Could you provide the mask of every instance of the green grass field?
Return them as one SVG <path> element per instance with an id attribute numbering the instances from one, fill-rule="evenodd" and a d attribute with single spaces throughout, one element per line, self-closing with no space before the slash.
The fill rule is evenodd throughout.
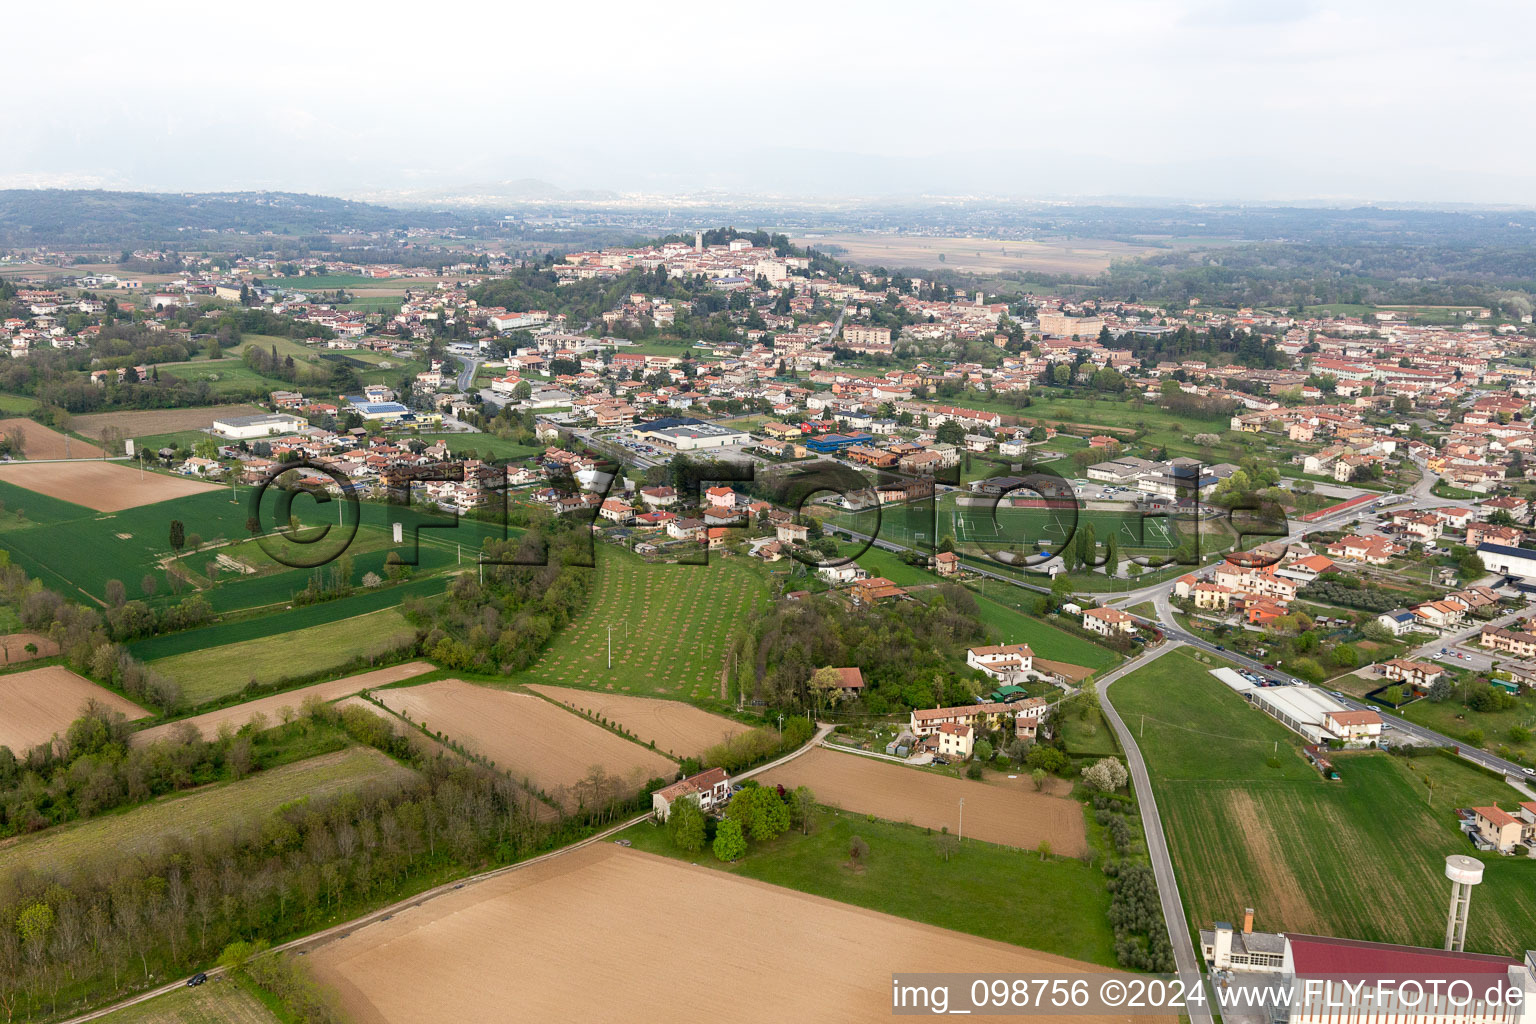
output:
<path id="1" fill-rule="evenodd" d="M 153 849 L 155 845 L 176 834 L 191 835 L 266 814 L 290 802 L 357 789 L 371 782 L 404 782 L 414 773 L 372 748 L 353 747 L 264 771 L 237 782 L 207 787 L 123 811 L 49 829 L 22 838 L 0 848 L 0 874 L 24 867 L 62 867 L 100 856 L 124 857 Z"/>
<path id="2" fill-rule="evenodd" d="M 754 614 L 767 606 L 767 590 L 761 569 L 742 558 L 712 557 L 708 565 L 652 565 L 604 544 L 598 550 L 596 586 L 587 610 L 551 640 L 542 658 L 529 671 L 515 678 L 518 683 L 541 682 L 679 699 L 718 700 L 724 698 L 720 680 L 726 654 L 735 631 L 751 621 Z M 613 669 L 606 668 L 606 648 L 612 624 Z"/>
<path id="3" fill-rule="evenodd" d="M 252 680 L 269 683 L 340 667 L 355 658 L 381 654 L 412 638 L 414 629 L 397 609 L 387 608 L 367 614 L 233 644 L 189 651 L 150 662 L 152 669 L 180 683 L 185 700 L 192 705 L 238 693 Z"/>
<path id="4" fill-rule="evenodd" d="M 807 893 L 952 930 L 1108 966 L 1115 966 L 1114 937 L 1107 920 L 1109 898 L 1100 869 L 1083 861 L 1058 856 L 1042 861 L 1035 853 L 969 840 L 947 863 L 938 854 L 933 836 L 916 828 L 819 807 L 810 836 L 791 832 L 765 844 L 754 844 L 745 858 L 727 866 L 707 852 L 687 856 L 673 847 L 664 828 L 642 823 L 622 833 L 638 848 Z M 862 875 L 843 867 L 852 837 L 862 837 L 870 848 Z M 1027 913 L 1000 893 L 1029 893 Z"/>
<path id="5" fill-rule="evenodd" d="M 1477 854 L 1456 828 L 1453 807 L 1500 801 L 1507 808 L 1520 798 L 1512 788 L 1462 763 L 1431 754 L 1410 760 L 1376 752 L 1342 753 L 1334 757 L 1341 781 L 1326 781 L 1301 758 L 1298 738 L 1207 674 L 1209 668 L 1177 650 L 1115 683 L 1109 694 L 1147 758 L 1192 930 L 1237 917 L 1246 906 L 1257 909 L 1257 927 L 1437 947 L 1443 938 L 1447 895 L 1443 859 L 1452 852 L 1478 856 L 1487 866 L 1469 929 L 1468 950 L 1509 954 L 1528 946 L 1536 910 L 1536 862 Z M 1431 807 L 1425 775 L 1436 781 Z"/>
<path id="6" fill-rule="evenodd" d="M 186 362 L 161 364 L 158 368 L 162 376 L 173 376 L 188 383 L 207 382 L 215 394 L 221 395 L 237 393 L 300 389 L 319 386 L 323 388 L 329 379 L 327 371 L 315 367 L 297 382 L 290 382 L 261 374 L 249 368 L 238 357 L 212 361 L 205 359 Z M 309 365 L 296 359 L 302 367 Z"/>
<path id="7" fill-rule="evenodd" d="M 282 1024 L 281 1020 L 253 994 L 238 982 L 221 976 L 210 980 L 197 988 L 183 988 L 100 1018 L 109 1024 Z"/>
<path id="8" fill-rule="evenodd" d="M 142 598 L 141 579 L 147 574 L 158 578 L 154 603 L 176 600 L 164 576 L 163 560 L 170 555 L 169 524 L 173 518 L 182 521 L 186 535 L 219 547 L 180 555 L 177 565 L 200 587 L 209 583 L 207 564 L 222 552 L 257 570 L 252 575 L 219 568 L 214 586 L 204 594 L 218 612 L 289 602 L 310 580 L 313 571 L 277 563 L 245 533 L 251 488 L 239 488 L 235 503 L 223 489 L 106 515 L 0 482 L 0 544 L 31 575 L 69 596 L 101 601 L 108 579 L 122 580 L 132 598 Z M 381 576 L 390 550 L 415 563 L 417 573 L 439 572 L 472 562 L 484 541 L 518 533 L 476 520 L 451 518 L 424 507 L 365 502 L 359 504 L 357 533 L 351 546 L 354 585 L 370 572 Z M 340 503 L 321 504 L 302 497 L 292 503 L 292 512 L 303 525 L 336 527 Z M 270 494 L 263 502 L 263 522 L 270 528 L 275 522 L 275 501 Z M 394 546 L 390 533 L 392 522 L 405 524 L 403 544 Z M 267 542 L 270 550 L 285 546 L 274 537 Z M 17 521 L 12 513 L 23 508 L 26 521 Z"/>
<path id="9" fill-rule="evenodd" d="M 1536 726 L 1536 698 L 1522 693 L 1515 707 L 1505 711 L 1491 712 L 1473 711 L 1455 698 L 1439 704 L 1425 699 L 1417 701 L 1396 712 L 1411 721 L 1457 739 L 1464 739 L 1470 730 L 1479 730 L 1484 734 L 1481 746 L 1492 751 L 1506 746 L 1509 753 L 1529 763 L 1536 759 L 1536 739 L 1517 741 L 1511 734 L 1511 730 L 1518 727 L 1530 730 Z"/>
<path id="10" fill-rule="evenodd" d="M 457 454 L 468 451 L 474 451 L 477 457 L 516 460 L 542 453 L 545 448 L 518 444 L 489 433 L 451 433 L 443 434 L 423 433 L 407 435 L 412 439 L 430 444 L 438 440 L 447 441 L 450 452 Z"/>

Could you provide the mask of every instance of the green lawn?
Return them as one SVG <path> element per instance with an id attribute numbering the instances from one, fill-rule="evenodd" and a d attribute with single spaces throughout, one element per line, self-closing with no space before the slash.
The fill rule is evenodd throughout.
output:
<path id="1" fill-rule="evenodd" d="M 1060 630 L 1033 616 L 1010 607 L 984 594 L 976 594 L 981 620 L 996 630 L 1000 641 L 1007 643 L 1028 643 L 1036 656 L 1101 670 L 1116 664 L 1120 659 L 1116 653 L 1089 640 Z M 1018 594 L 1026 593 L 1008 584 L 989 582 L 988 587 L 1006 587 Z"/>
<path id="2" fill-rule="evenodd" d="M 477 457 L 514 460 L 526 458 L 543 452 L 545 447 L 522 445 L 490 433 L 449 433 L 443 434 L 423 433 L 404 436 L 430 444 L 438 440 L 446 441 L 451 452 L 457 454 L 472 450 Z"/>
<path id="3" fill-rule="evenodd" d="M 742 557 L 711 556 L 708 566 L 650 564 L 608 545 L 599 545 L 596 585 L 587 609 L 551 640 L 543 656 L 529 671 L 514 678 L 519 683 L 541 682 L 687 700 L 717 701 L 725 697 L 720 677 L 733 635 L 767 605 L 767 590 L 762 570 Z M 612 625 L 613 668 L 608 669 L 606 652 Z"/>
<path id="4" fill-rule="evenodd" d="M 260 772 L 240 781 L 210 786 L 110 814 L 33 833 L 0 848 L 0 875 L 21 868 L 46 864 L 53 868 L 101 856 L 130 857 L 137 852 L 146 852 L 174 834 L 192 835 L 266 814 L 290 802 L 307 798 L 312 799 L 359 788 L 373 781 L 406 781 L 413 773 L 372 748 L 352 747 Z"/>
<path id="5" fill-rule="evenodd" d="M 1523 692 L 1516 706 L 1506 711 L 1478 712 L 1461 703 L 1459 697 L 1442 703 L 1421 699 L 1395 712 L 1415 723 L 1460 740 L 1465 738 L 1469 731 L 1476 729 L 1484 733 L 1481 746 L 1494 752 L 1505 746 L 1508 754 L 1527 763 L 1536 763 L 1536 740 L 1515 741 L 1510 730 L 1517 727 L 1536 731 L 1536 697 Z"/>
<path id="6" fill-rule="evenodd" d="M 397 609 L 389 608 L 359 616 L 238 643 L 192 651 L 150 662 L 152 669 L 180 683 L 185 701 L 190 705 L 233 695 L 253 680 L 265 684 L 311 674 L 332 668 L 338 669 L 355 658 L 381 654 L 412 638 L 414 629 Z"/>
<path id="7" fill-rule="evenodd" d="M 1114 937 L 1107 920 L 1109 897 L 1099 868 L 1075 859 L 1054 856 L 1044 862 L 1035 853 L 968 840 L 948 863 L 939 856 L 933 836 L 924 830 L 819 807 L 810 836 L 791 833 L 752 848 L 742 860 L 727 866 L 707 852 L 689 856 L 673 848 L 665 829 L 644 822 L 622 833 L 638 848 L 842 902 L 949 929 L 1107 966 L 1115 966 Z M 870 849 L 861 875 L 844 867 L 852 837 L 862 837 Z M 1029 893 L 1027 910 L 1014 899 L 999 897 L 1005 893 Z"/>
<path id="8" fill-rule="evenodd" d="M 319 386 L 323 388 L 328 381 L 328 374 L 318 367 L 304 372 L 308 375 L 294 383 L 258 373 L 248 367 L 238 358 L 228 358 L 215 361 L 205 360 L 160 364 L 158 370 L 162 376 L 173 376 L 187 383 L 207 382 L 215 394 L 220 395 L 253 392 L 269 392 L 273 390 L 291 390 Z"/>
<path id="9" fill-rule="evenodd" d="M 1410 760 L 1375 752 L 1345 753 L 1333 757 L 1342 780 L 1326 782 L 1299 754 L 1299 739 L 1208 674 L 1207 667 L 1177 650 L 1114 684 L 1109 693 L 1147 759 L 1192 930 L 1238 916 L 1245 906 L 1256 908 L 1258 927 L 1436 947 L 1443 937 L 1445 910 L 1444 856 L 1455 852 L 1477 856 L 1487 864 L 1467 942 L 1471 951 L 1508 953 L 1526 947 L 1536 915 L 1536 862 L 1477 854 L 1456 828 L 1452 808 L 1499 801 L 1508 809 L 1519 797 L 1512 788 L 1463 764 L 1431 754 Z M 1437 780 L 1433 807 L 1423 776 Z"/>

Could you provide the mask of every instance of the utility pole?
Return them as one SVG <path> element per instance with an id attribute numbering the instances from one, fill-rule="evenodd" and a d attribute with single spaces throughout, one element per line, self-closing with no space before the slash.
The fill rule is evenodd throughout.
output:
<path id="1" fill-rule="evenodd" d="M 782 712 L 778 716 L 779 730 L 781 740 L 783 733 L 783 724 L 784 716 Z"/>

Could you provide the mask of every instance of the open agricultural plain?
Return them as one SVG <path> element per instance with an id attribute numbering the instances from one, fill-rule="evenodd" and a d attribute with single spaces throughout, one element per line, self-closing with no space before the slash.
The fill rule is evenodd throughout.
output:
<path id="1" fill-rule="evenodd" d="M 146 473 L 125 464 L 96 460 L 77 460 L 68 462 L 14 463 L 0 466 L 0 480 L 55 498 L 102 512 L 113 512 L 208 492 L 219 489 L 217 485 L 188 478 Z"/>
<path id="2" fill-rule="evenodd" d="M 892 971 L 908 966 L 930 971 L 1071 972 L 1094 970 L 1089 964 L 933 927 L 609 844 L 597 844 L 441 897 L 321 947 L 307 957 L 318 980 L 336 991 L 354 1024 L 402 1024 L 419 1021 L 516 1019 L 651 1022 L 720 1021 L 720 1006 L 656 965 L 668 950 L 709 951 L 709 987 L 730 999 L 728 1019 L 743 1024 L 800 1020 L 861 1022 L 890 1016 Z M 600 963 L 602 985 L 573 985 Z"/>
<path id="3" fill-rule="evenodd" d="M 600 769 L 607 782 L 631 795 L 652 778 L 673 779 L 677 766 L 663 756 L 541 698 L 449 679 L 411 687 L 380 690 L 375 696 L 392 711 L 435 734 L 440 733 L 473 754 L 487 758 L 518 781 L 525 781 L 570 809 L 587 800 L 587 782 Z"/>
<path id="4" fill-rule="evenodd" d="M 18 456 L 30 460 L 89 459 L 102 457 L 105 453 L 97 446 L 65 435 L 30 419 L 22 418 L 0 418 L 0 436 L 20 442 L 22 455 Z"/>
<path id="5" fill-rule="evenodd" d="M 192 836 L 242 824 L 295 801 L 320 798 L 373 785 L 401 785 L 415 777 L 415 773 L 372 748 L 353 747 L 263 771 L 240 781 L 215 785 L 169 797 L 116 814 L 103 815 L 0 843 L 0 876 L 22 867 L 62 869 L 93 859 L 120 858 L 146 853 L 180 836 Z"/>
<path id="6" fill-rule="evenodd" d="M 985 238 L 867 234 L 827 234 L 794 239 L 794 244 L 835 253 L 838 257 L 852 263 L 896 269 L 908 268 L 941 269 L 990 275 L 1004 271 L 1028 273 L 1092 275 L 1106 271 L 1113 260 L 1137 258 L 1153 251 L 1149 248 L 1110 240 L 1082 239 L 1044 241 Z"/>
<path id="7" fill-rule="evenodd" d="M 676 701 L 631 696 L 535 684 L 528 688 L 549 699 L 573 708 L 592 718 L 600 718 L 627 731 L 641 742 L 654 745 L 656 749 L 679 758 L 694 756 L 730 737 L 751 730 L 749 726 Z"/>
<path id="8" fill-rule="evenodd" d="M 144 745 L 169 736 L 184 725 L 191 725 L 205 739 L 214 738 L 224 726 L 237 730 L 260 716 L 270 725 L 278 725 L 286 712 L 301 713 L 305 703 L 312 699 L 330 702 L 376 687 L 393 684 L 434 670 L 432 665 L 417 661 L 349 676 L 276 694 L 137 732 L 130 738 L 133 745 Z"/>
<path id="9" fill-rule="evenodd" d="M 1134 730 L 1149 769 L 1190 922 L 1231 920 L 1251 905 L 1263 930 L 1303 932 L 1436 947 L 1443 937 L 1445 917 L 1444 857 L 1454 853 L 1477 856 L 1486 862 L 1468 932 L 1468 951 L 1490 952 L 1524 946 L 1536 915 L 1536 861 L 1478 854 L 1456 828 L 1454 808 L 1520 800 L 1508 785 L 1456 760 L 1429 751 L 1411 760 L 1378 752 L 1341 753 L 1332 757 L 1342 779 L 1327 782 L 1301 758 L 1298 738 L 1208 674 L 1207 667 L 1176 650 L 1116 682 L 1108 695 Z"/>
<path id="10" fill-rule="evenodd" d="M 820 803 L 889 820 L 937 830 L 960 831 L 960 800 L 965 800 L 963 836 L 1003 845 L 1032 850 L 1045 840 L 1056 854 L 1081 857 L 1088 849 L 1082 807 L 1077 801 L 1036 792 L 1022 775 L 1015 785 L 962 780 L 885 761 L 820 748 L 764 773 L 760 781 L 790 789 L 807 785 Z"/>
<path id="11" fill-rule="evenodd" d="M 65 732 L 90 700 L 124 714 L 130 720 L 146 717 L 147 711 L 59 665 L 52 665 L 0 676 L 0 746 L 8 747 L 18 755 Z"/>
<path id="12" fill-rule="evenodd" d="M 767 601 L 767 590 L 760 570 L 741 559 L 713 556 L 707 566 L 648 564 L 636 557 L 604 547 L 598 550 L 597 585 L 587 609 L 551 640 L 542 658 L 516 681 L 553 684 L 628 693 L 698 700 L 722 700 L 726 695 L 721 676 L 732 637 Z M 607 667 L 606 647 L 612 637 L 613 669 Z"/>

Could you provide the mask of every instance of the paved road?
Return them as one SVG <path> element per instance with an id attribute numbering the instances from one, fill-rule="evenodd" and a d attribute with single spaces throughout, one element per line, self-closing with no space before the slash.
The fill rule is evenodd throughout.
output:
<path id="1" fill-rule="evenodd" d="M 1187 979 L 1198 979 L 1204 963 L 1194 947 L 1148 771 L 1133 735 L 1111 702 L 1109 692 L 1111 684 L 1128 673 L 1146 665 L 1184 643 L 1171 639 L 1156 651 L 1141 655 L 1102 677 L 1098 682 L 1102 708 L 1115 731 L 1126 754 L 1138 802 L 1163 914 L 1179 975 Z M 1207 1004 L 1184 1007 L 1193 1024 L 1213 1024 L 1213 1017 Z"/>
<path id="2" fill-rule="evenodd" d="M 479 367 L 483 360 L 473 357 L 459 356 L 458 358 L 464 367 L 458 376 L 456 386 L 459 391 L 467 393 L 471 387 Z"/>
<path id="3" fill-rule="evenodd" d="M 291 951 L 307 952 L 334 939 L 344 938 L 359 929 L 392 917 L 396 914 L 421 905 L 434 898 L 538 864 L 602 841 L 651 817 L 649 811 L 612 826 L 581 841 L 533 858 L 439 886 L 352 920 L 274 947 L 272 953 Z M 98 1019 L 169 993 L 185 986 L 185 978 L 139 994 L 129 999 L 68 1020 L 63 1024 L 77 1024 Z M 811 740 L 783 757 L 738 775 L 735 779 L 745 779 L 779 766 L 819 746 L 834 729 L 832 724 L 818 723 L 818 728 Z M 205 971 L 211 980 L 225 974 L 224 969 L 215 967 Z"/>

